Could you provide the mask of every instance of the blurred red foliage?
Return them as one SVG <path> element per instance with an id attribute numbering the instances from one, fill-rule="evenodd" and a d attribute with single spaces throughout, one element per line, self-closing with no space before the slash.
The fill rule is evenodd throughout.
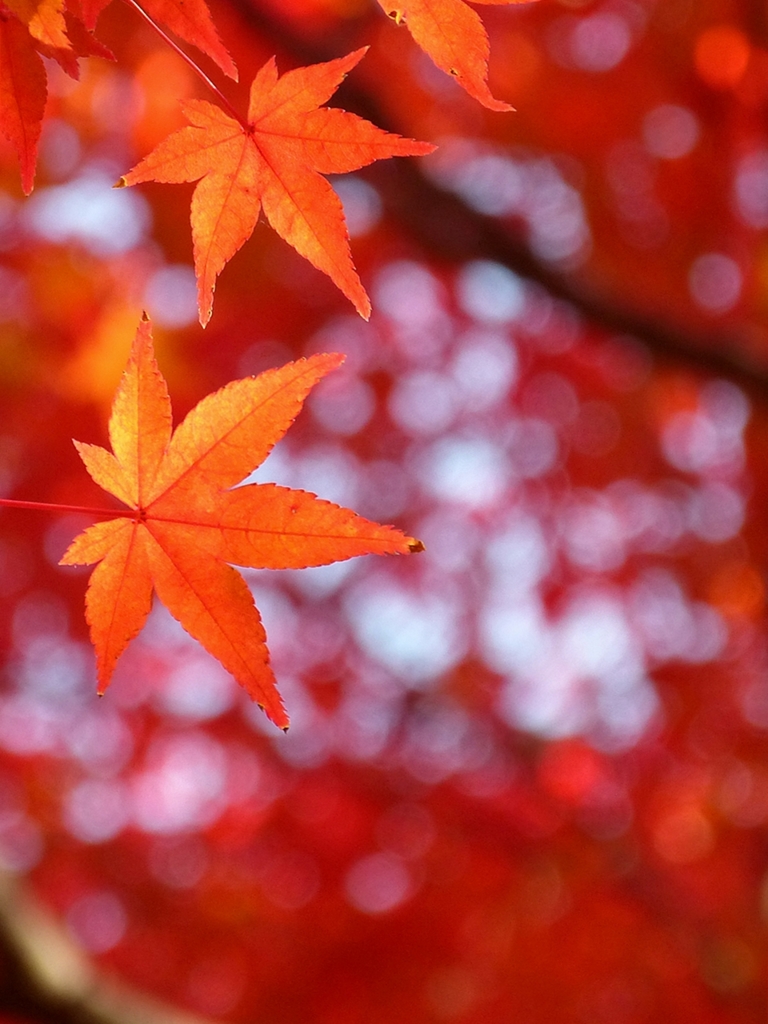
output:
<path id="1" fill-rule="evenodd" d="M 85 518 L 1 512 L 0 853 L 104 970 L 200 1015 L 247 1024 L 488 1024 L 562 1022 L 749 1024 L 764 1019 L 766 994 L 768 649 L 765 628 L 767 398 L 768 14 L 729 0 L 553 0 L 481 9 L 491 40 L 490 89 L 517 109 L 504 115 L 479 108 L 368 0 L 221 0 L 212 14 L 246 82 L 273 52 L 281 69 L 331 59 L 368 43 L 372 49 L 333 100 L 387 130 L 440 145 L 421 161 L 388 161 L 333 182 L 345 204 L 355 261 L 375 311 L 365 325 L 331 284 L 261 224 L 218 282 L 215 314 L 205 334 L 197 326 L 185 186 L 108 187 L 180 121 L 175 101 L 199 94 L 189 70 L 117 4 L 105 11 L 98 33 L 119 57 L 115 66 L 89 61 L 76 89 L 54 70 L 35 194 L 22 203 L 11 151 L 0 167 L 0 476 L 6 496 L 79 504 L 94 502 L 68 438 L 100 438 L 140 308 L 148 308 L 178 416 L 224 382 L 317 350 L 345 351 L 345 369 L 321 385 L 260 478 L 315 491 L 425 540 L 420 558 L 250 575 L 294 726 L 274 737 L 233 683 L 159 608 L 123 660 L 107 697 L 98 702 L 82 610 L 85 579 L 55 565 Z"/>

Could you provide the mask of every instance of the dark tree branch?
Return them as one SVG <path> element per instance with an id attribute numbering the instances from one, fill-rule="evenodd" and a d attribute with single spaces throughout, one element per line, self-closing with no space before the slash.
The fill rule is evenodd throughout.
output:
<path id="1" fill-rule="evenodd" d="M 498 221 L 469 209 L 460 198 L 439 188 L 426 179 L 414 161 L 393 161 L 374 169 L 373 174 L 387 176 L 386 197 L 390 211 L 404 224 L 423 248 L 436 258 L 449 262 L 463 262 L 480 257 L 497 261 L 522 276 L 540 284 L 553 296 L 569 303 L 586 318 L 614 333 L 633 336 L 662 358 L 691 364 L 695 370 L 729 376 L 744 387 L 768 400 L 768 365 L 750 359 L 745 353 L 745 338 L 723 332 L 699 333 L 685 331 L 659 321 L 641 310 L 622 305 L 584 279 L 566 274 L 535 257 L 524 241 L 511 233 Z"/>
<path id="2" fill-rule="evenodd" d="M 747 331 L 693 331 L 649 314 L 647 310 L 623 303 L 583 275 L 567 274 L 537 258 L 523 240 L 501 222 L 470 209 L 458 196 L 443 190 L 423 174 L 420 161 L 390 160 L 365 171 L 371 182 L 379 182 L 388 210 L 427 254 L 441 262 L 459 263 L 478 258 L 494 259 L 519 275 L 539 283 L 553 296 L 571 304 L 585 318 L 611 332 L 634 337 L 645 344 L 659 359 L 688 366 L 692 371 L 729 377 L 760 401 L 768 401 L 768 361 L 752 354 Z M 269 39 L 271 47 L 291 53 L 297 62 L 310 64 L 338 57 L 328 43 L 307 43 L 285 23 L 245 0 L 233 0 L 236 8 L 254 30 Z M 345 104 L 386 130 L 397 132 L 399 126 L 390 124 L 371 93 L 347 81 L 344 85 Z"/>
<path id="3" fill-rule="evenodd" d="M 42 1024 L 212 1024 L 202 1018 L 166 1005 L 103 974 L 84 955 L 53 916 L 11 875 L 0 872 L 0 1006 L 4 1012 L 16 1014 Z"/>

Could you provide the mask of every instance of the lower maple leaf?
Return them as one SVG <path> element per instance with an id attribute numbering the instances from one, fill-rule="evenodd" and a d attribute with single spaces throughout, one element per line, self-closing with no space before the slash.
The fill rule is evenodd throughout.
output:
<path id="1" fill-rule="evenodd" d="M 174 617 L 238 680 L 278 727 L 287 728 L 288 720 L 269 661 L 265 632 L 246 581 L 230 563 L 251 568 L 297 568 L 321 565 L 363 554 L 412 553 L 423 549 L 422 543 L 392 527 L 376 524 L 310 493 L 270 484 L 235 486 L 254 470 L 291 425 L 313 385 L 344 360 L 340 354 L 320 354 L 232 383 L 202 400 L 173 432 L 169 395 L 154 357 L 150 323 L 145 319 L 140 325 L 112 409 L 109 426 L 112 453 L 98 446 L 74 442 L 93 480 L 126 504 L 130 510 L 88 528 L 71 543 L 60 564 L 96 564 L 86 594 L 86 616 L 96 651 L 99 693 L 106 691 L 118 658 L 145 623 L 155 591 Z"/>

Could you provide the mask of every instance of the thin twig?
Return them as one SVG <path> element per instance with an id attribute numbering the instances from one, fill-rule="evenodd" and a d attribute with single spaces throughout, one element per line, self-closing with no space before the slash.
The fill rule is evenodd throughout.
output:
<path id="1" fill-rule="evenodd" d="M 196 63 L 144 10 L 136 0 L 125 0 L 125 2 L 134 8 L 147 22 L 162 39 L 187 63 L 232 115 L 246 132 L 250 129 L 247 122 L 237 111 L 231 103 L 210 78 Z"/>
<path id="2" fill-rule="evenodd" d="M 117 517 L 129 515 L 129 510 L 95 508 L 73 505 L 14 499 L 0 498 L 0 506 L 29 509 L 34 509 L 52 512 L 76 512 L 100 516 Z"/>

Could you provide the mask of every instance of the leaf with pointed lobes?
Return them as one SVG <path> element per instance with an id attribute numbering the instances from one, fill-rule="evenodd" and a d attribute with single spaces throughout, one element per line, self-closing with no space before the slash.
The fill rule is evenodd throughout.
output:
<path id="1" fill-rule="evenodd" d="M 462 0 L 377 0 L 384 12 L 398 24 L 405 24 L 416 42 L 430 57 L 439 68 L 456 79 L 468 94 L 489 109 L 500 112 L 514 110 L 512 106 L 493 97 L 487 84 L 490 47 L 487 34 L 478 14 Z M 503 5 L 528 2 L 532 0 L 473 0 L 473 2 L 489 5 Z"/>
<path id="2" fill-rule="evenodd" d="M 200 322 L 204 327 L 210 319 L 216 279 L 226 264 L 252 234 L 261 210 L 277 233 L 322 272 L 326 273 L 366 320 L 371 312 L 370 302 L 353 264 L 341 201 L 323 175 L 348 172 L 387 157 L 423 155 L 433 151 L 434 146 L 390 134 L 359 117 L 336 108 L 321 108 L 366 51 L 361 49 L 336 60 L 290 71 L 279 78 L 274 58 L 263 66 L 252 83 L 247 123 L 241 123 L 208 101 L 192 100 L 182 105 L 190 125 L 171 134 L 118 183 L 118 187 L 149 181 L 174 183 L 199 180 L 192 197 L 191 218 Z"/>
<path id="3" fill-rule="evenodd" d="M 96 653 L 99 694 L 109 685 L 117 660 L 147 620 L 154 592 L 192 637 L 198 640 L 239 682 L 278 727 L 287 728 L 288 720 L 270 664 L 264 628 L 245 579 L 233 566 L 283 569 L 322 565 L 364 554 L 405 554 L 422 550 L 422 543 L 390 526 L 380 525 L 307 492 L 269 484 L 236 485 L 260 465 L 297 416 L 312 386 L 344 360 L 340 354 L 319 354 L 229 384 L 203 399 L 173 431 L 168 389 L 155 361 L 150 322 L 145 319 L 139 326 L 108 422 L 112 452 L 96 445 L 74 442 L 92 479 L 129 507 L 112 519 L 95 524 L 75 538 L 60 562 L 67 565 L 96 564 L 86 593 L 86 616 Z"/>

